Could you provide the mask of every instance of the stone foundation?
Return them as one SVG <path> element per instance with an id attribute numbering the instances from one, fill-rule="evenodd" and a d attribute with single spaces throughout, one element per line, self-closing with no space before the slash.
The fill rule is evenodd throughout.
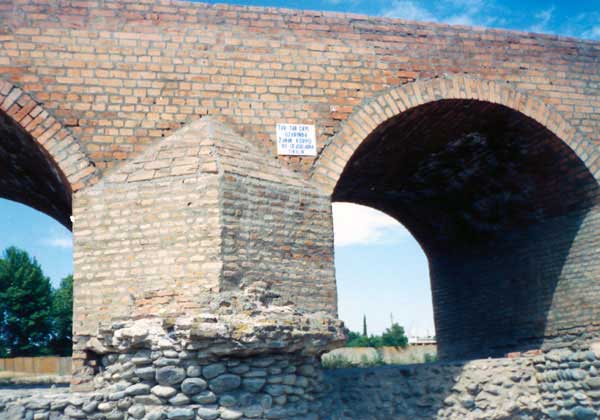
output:
<path id="1" fill-rule="evenodd" d="M 0 397 L 0 419 L 134 419 L 158 420 L 162 419 L 195 420 L 258 418 L 319 418 L 320 405 L 315 402 L 324 391 L 322 375 L 317 359 L 300 355 L 275 355 L 244 358 L 227 357 L 211 363 L 204 359 L 198 359 L 198 352 L 185 350 L 177 351 L 169 347 L 161 350 L 143 350 L 129 354 L 109 354 L 102 357 L 99 374 L 94 382 L 96 388 L 93 392 L 72 394 L 52 392 L 33 395 L 25 391 L 12 391 Z"/>
<path id="2" fill-rule="evenodd" d="M 242 357 L 216 357 L 210 362 L 201 351 L 177 349 L 166 345 L 161 348 L 143 349 L 130 353 L 110 353 L 102 356 L 93 392 L 77 393 L 50 389 L 42 390 L 1 390 L 0 395 L 0 420 L 36 419 L 143 419 L 147 420 L 266 419 L 372 419 L 423 420 L 443 419 L 470 420 L 549 420 L 560 419 L 593 420 L 600 416 L 600 345 L 583 346 L 525 354 L 518 357 L 420 365 L 325 370 L 321 369 L 317 358 L 301 352 L 265 354 Z"/>

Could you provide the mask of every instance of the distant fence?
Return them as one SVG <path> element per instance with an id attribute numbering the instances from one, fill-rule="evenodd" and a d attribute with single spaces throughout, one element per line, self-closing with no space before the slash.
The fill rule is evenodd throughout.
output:
<path id="1" fill-rule="evenodd" d="M 67 376 L 71 375 L 71 357 L 60 357 L 52 356 L 50 357 L 25 357 L 0 359 L 0 372 L 4 371 L 30 374 L 34 376 L 43 376 L 50 375 Z"/>

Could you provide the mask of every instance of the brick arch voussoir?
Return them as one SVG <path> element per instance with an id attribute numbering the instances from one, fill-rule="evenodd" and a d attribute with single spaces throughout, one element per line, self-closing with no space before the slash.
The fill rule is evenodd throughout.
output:
<path id="1" fill-rule="evenodd" d="M 470 99 L 499 104 L 516 110 L 538 122 L 552 132 L 572 149 L 598 181 L 600 181 L 600 154 L 588 139 L 574 127 L 558 112 L 538 98 L 495 81 L 483 80 L 460 76 L 453 76 L 426 80 L 422 80 L 391 88 L 372 98 L 367 99 L 345 122 L 340 130 L 330 141 L 314 164 L 310 178 L 321 189 L 331 195 L 346 164 L 360 144 L 366 138 L 383 123 L 409 109 L 428 103 L 446 99 Z"/>
<path id="2" fill-rule="evenodd" d="M 99 173 L 93 162 L 85 154 L 79 142 L 66 127 L 46 110 L 41 103 L 10 82 L 0 79 L 0 112 L 4 112 L 19 126 L 31 136 L 45 154 L 50 158 L 65 180 L 72 193 L 76 192 L 96 182 L 99 178 Z"/>

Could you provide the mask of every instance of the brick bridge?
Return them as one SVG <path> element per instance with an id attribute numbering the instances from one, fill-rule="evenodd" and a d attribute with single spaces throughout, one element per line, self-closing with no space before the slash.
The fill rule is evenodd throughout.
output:
<path id="1" fill-rule="evenodd" d="M 331 201 L 348 201 L 380 209 L 405 224 L 429 257 L 436 328 L 441 356 L 447 360 L 484 357 L 534 349 L 584 348 L 600 334 L 600 285 L 598 180 L 600 176 L 600 43 L 552 36 L 414 22 L 344 14 L 164 1 L 68 1 L 17 0 L 0 2 L 0 196 L 35 207 L 73 230 L 75 273 L 74 343 L 77 370 L 76 386 L 108 386 L 115 361 L 144 349 L 161 349 L 168 337 L 175 352 L 199 351 L 198 359 L 268 357 L 309 358 L 339 344 L 344 335 L 337 317 Z M 313 124 L 317 130 L 317 157 L 277 156 L 276 123 Z"/>

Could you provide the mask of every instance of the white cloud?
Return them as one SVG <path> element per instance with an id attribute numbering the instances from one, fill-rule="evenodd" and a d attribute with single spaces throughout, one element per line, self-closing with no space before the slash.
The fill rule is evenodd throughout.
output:
<path id="1" fill-rule="evenodd" d="M 53 231 L 50 236 L 41 240 L 42 244 L 48 246 L 57 248 L 70 249 L 73 247 L 73 242 L 71 236 L 66 234 L 60 234 Z"/>
<path id="2" fill-rule="evenodd" d="M 586 13 L 581 13 L 561 20 L 560 29 L 559 31 L 553 31 L 560 34 L 568 36 L 594 40 L 600 40 L 600 11 L 590 11 Z"/>
<path id="3" fill-rule="evenodd" d="M 535 14 L 535 22 L 529 29 L 529 31 L 534 32 L 548 32 L 548 25 L 551 21 L 555 10 L 555 6 L 552 6 L 547 9 L 541 11 Z"/>
<path id="4" fill-rule="evenodd" d="M 437 19 L 429 10 L 413 1 L 407 0 L 393 1 L 391 6 L 382 13 L 384 16 L 389 17 L 420 21 L 437 21 Z"/>
<path id="5" fill-rule="evenodd" d="M 494 12 L 497 7 L 492 0 L 443 0 L 433 3 L 432 2 L 428 8 L 426 0 L 394 0 L 390 6 L 382 11 L 383 16 L 400 18 L 409 20 L 422 21 L 441 22 L 451 24 L 455 24 L 477 26 L 483 26 L 490 25 L 497 21 L 497 16 Z"/>
<path id="6" fill-rule="evenodd" d="M 453 10 L 454 14 L 449 16 L 445 21 L 450 24 L 453 19 L 458 24 L 472 24 L 476 21 L 478 17 L 483 17 L 484 11 L 493 5 L 488 4 L 488 0 L 447 0 L 446 8 L 449 10 Z M 443 5 L 443 1 L 439 3 Z"/>
<path id="7" fill-rule="evenodd" d="M 360 3 L 360 0 L 324 0 L 324 3 L 334 6 L 338 6 L 344 4 L 344 6 L 352 6 L 357 4 Z"/>
<path id="8" fill-rule="evenodd" d="M 463 14 L 459 15 L 451 16 L 444 20 L 444 22 L 449 24 L 458 25 L 476 26 L 478 23 L 474 21 L 472 16 L 470 16 L 467 14 Z"/>
<path id="9" fill-rule="evenodd" d="M 395 242 L 411 236 L 409 232 L 397 221 L 391 217 L 383 213 L 368 207 L 358 205 L 349 203 L 332 203 L 333 213 L 335 244 L 336 246 L 365 245 L 374 245 Z"/>
<path id="10" fill-rule="evenodd" d="M 513 8 L 509 8 L 502 0 L 393 0 L 380 11 L 381 15 L 409 20 L 434 22 L 472 26 L 492 27 L 521 30 L 542 33 L 551 33 L 588 39 L 600 40 L 600 13 L 594 10 L 572 16 L 562 14 L 552 2 L 544 9 L 526 15 Z"/>
<path id="11" fill-rule="evenodd" d="M 595 25 L 597 26 L 594 26 L 588 30 L 583 32 L 581 35 L 584 38 L 596 40 L 600 40 L 600 25 Z"/>

